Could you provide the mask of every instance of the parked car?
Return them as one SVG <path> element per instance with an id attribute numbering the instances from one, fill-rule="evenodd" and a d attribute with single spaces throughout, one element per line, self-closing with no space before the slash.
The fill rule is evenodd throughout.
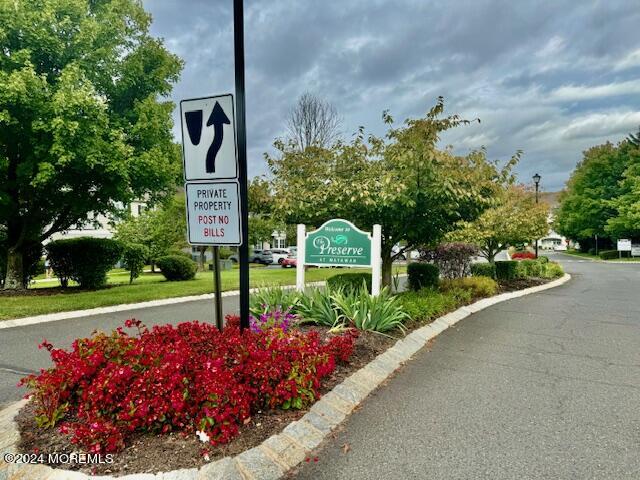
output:
<path id="1" fill-rule="evenodd" d="M 280 264 L 283 268 L 292 268 L 297 266 L 297 258 L 296 254 L 292 253 L 286 258 L 284 259 L 283 260 Z"/>
<path id="2" fill-rule="evenodd" d="M 274 259 L 273 254 L 271 250 L 263 250 L 258 254 L 256 256 L 255 263 L 260 263 L 266 265 L 268 265 L 274 263 Z"/>
<path id="3" fill-rule="evenodd" d="M 263 250 L 259 249 L 250 249 L 249 252 L 249 263 L 261 263 L 258 259 Z M 233 262 L 238 264 L 239 258 L 238 254 L 234 254 L 229 257 L 229 259 Z"/>
<path id="4" fill-rule="evenodd" d="M 275 248 L 270 250 L 271 253 L 273 258 L 272 263 L 276 263 L 280 264 L 289 256 L 290 252 L 288 249 L 281 249 Z"/>

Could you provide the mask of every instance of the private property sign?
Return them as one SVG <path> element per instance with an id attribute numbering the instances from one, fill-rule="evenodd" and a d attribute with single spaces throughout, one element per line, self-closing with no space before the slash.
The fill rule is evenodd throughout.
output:
<path id="1" fill-rule="evenodd" d="M 325 266 L 361 266 L 366 267 L 371 266 L 371 251 L 372 239 L 369 233 L 361 231 L 350 222 L 340 219 L 334 219 L 323 224 L 319 229 L 307 234 L 305 241 L 305 254 L 304 263 L 308 265 Z"/>
<path id="2" fill-rule="evenodd" d="M 237 181 L 229 181 L 227 182 L 190 182 L 185 185 L 189 243 L 195 245 L 239 245 L 241 241 L 240 214 L 239 209 L 239 186 Z"/>
<path id="3" fill-rule="evenodd" d="M 189 243 L 193 245 L 242 245 L 240 201 L 234 107 L 232 94 L 182 100 L 180 106 L 181 120 L 188 234 Z"/>

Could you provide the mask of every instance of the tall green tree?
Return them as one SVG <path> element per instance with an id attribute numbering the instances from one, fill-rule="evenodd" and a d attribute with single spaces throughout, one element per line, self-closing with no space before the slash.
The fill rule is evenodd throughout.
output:
<path id="1" fill-rule="evenodd" d="M 317 226 L 330 218 L 341 217 L 352 221 L 360 228 L 369 229 L 378 222 L 382 228 L 383 283 L 390 285 L 392 259 L 420 244 L 437 242 L 461 220 L 472 221 L 487 207 L 496 187 L 496 180 L 503 174 L 494 163 L 487 161 L 484 151 L 477 151 L 465 156 L 457 156 L 448 150 L 440 150 L 435 147 L 442 132 L 468 122 L 455 115 L 443 117 L 444 101 L 441 97 L 423 118 L 407 120 L 403 126 L 395 128 L 391 117 L 385 113 L 382 117 L 390 127 L 385 138 L 365 135 L 362 128 L 350 143 L 337 142 L 331 149 L 311 146 L 301 151 L 294 145 L 276 141 L 277 156 L 266 156 L 274 179 L 273 185 L 276 208 L 286 219 L 288 223 L 303 223 Z M 403 241 L 403 248 L 392 254 L 393 245 Z"/>
<path id="2" fill-rule="evenodd" d="M 521 186 L 507 185 L 504 189 L 496 194 L 490 207 L 485 210 L 478 218 L 471 222 L 460 222 L 459 229 L 448 235 L 451 240 L 463 241 L 477 245 L 482 256 L 492 263 L 499 252 L 511 245 L 521 242 L 526 242 L 543 237 L 549 230 L 548 218 L 549 214 L 549 206 L 545 203 L 535 203 L 535 194 Z"/>
<path id="3" fill-rule="evenodd" d="M 569 238 L 579 241 L 582 247 L 590 245 L 595 234 L 600 238 L 610 237 L 610 233 L 606 228 L 609 220 L 617 216 L 616 206 L 612 201 L 620 196 L 623 191 L 621 182 L 630 164 L 629 148 L 630 142 L 623 142 L 618 146 L 608 143 L 593 147 L 583 152 L 583 158 L 577 165 L 560 197 L 560 204 L 555 213 L 555 224 L 558 231 Z"/>
<path id="4" fill-rule="evenodd" d="M 149 35 L 151 19 L 138 0 L 2 0 L 0 7 L 0 223 L 6 230 L 7 263 L 5 288 L 22 288 L 24 250 L 34 243 L 39 243 L 55 233 L 85 222 L 89 212 L 108 214 L 138 197 L 152 202 L 172 191 L 179 167 L 179 152 L 171 139 L 173 103 L 165 100 L 181 72 L 182 62 L 166 50 L 161 41 Z"/>
<path id="5" fill-rule="evenodd" d="M 624 158 L 628 166 L 624 172 L 619 183 L 620 191 L 618 196 L 614 198 L 608 203 L 615 211 L 615 215 L 607 220 L 605 227 L 605 231 L 609 233 L 613 238 L 630 238 L 640 240 L 640 142 L 635 142 L 628 138 L 628 141 L 623 143 L 618 147 L 620 156 Z"/>

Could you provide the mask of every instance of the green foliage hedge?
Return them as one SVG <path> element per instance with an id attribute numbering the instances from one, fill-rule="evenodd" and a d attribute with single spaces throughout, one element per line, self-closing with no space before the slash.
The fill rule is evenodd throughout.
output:
<path id="1" fill-rule="evenodd" d="M 372 282 L 372 277 L 371 273 L 357 272 L 350 273 L 345 273 L 336 275 L 331 277 L 326 280 L 327 287 L 332 290 L 339 289 L 343 289 L 345 293 L 359 290 L 366 284 L 367 291 L 371 294 Z"/>
<path id="2" fill-rule="evenodd" d="M 494 263 L 473 263 L 470 268 L 472 276 L 477 277 L 488 277 L 492 279 L 496 279 L 496 267 Z"/>
<path id="3" fill-rule="evenodd" d="M 471 292 L 472 298 L 488 297 L 495 295 L 498 289 L 498 285 L 496 281 L 485 276 L 480 276 L 478 277 L 468 277 L 443 280 L 440 284 L 440 288 L 443 292 L 454 291 L 457 289 L 467 290 Z"/>
<path id="4" fill-rule="evenodd" d="M 194 278 L 197 270 L 197 264 L 190 259 L 182 255 L 168 255 L 160 258 L 155 261 L 165 278 L 170 281 L 177 281 L 190 280 Z"/>
<path id="5" fill-rule="evenodd" d="M 60 279 L 62 287 L 67 287 L 70 279 L 76 281 L 83 288 L 98 288 L 106 285 L 106 274 L 117 262 L 121 257 L 123 250 L 122 244 L 116 240 L 90 237 L 71 238 L 53 241 L 46 246 L 47 254 L 52 268 L 56 276 Z"/>
<path id="6" fill-rule="evenodd" d="M 540 278 L 549 279 L 556 278 L 565 274 L 562 268 L 557 262 L 550 262 L 545 257 L 541 257 L 537 260 L 526 260 L 518 262 L 517 271 L 517 278 Z"/>
<path id="7" fill-rule="evenodd" d="M 408 280 L 409 288 L 414 291 L 417 291 L 426 288 L 434 287 L 438 285 L 440 272 L 437 266 L 427 263 L 410 263 L 407 267 Z"/>
<path id="8" fill-rule="evenodd" d="M 499 281 L 507 281 L 515 279 L 517 276 L 518 261 L 495 261 L 496 273 L 496 279 Z"/>
<path id="9" fill-rule="evenodd" d="M 608 260 L 615 259 L 619 258 L 619 252 L 616 250 L 605 250 L 599 252 L 599 257 L 603 260 Z"/>

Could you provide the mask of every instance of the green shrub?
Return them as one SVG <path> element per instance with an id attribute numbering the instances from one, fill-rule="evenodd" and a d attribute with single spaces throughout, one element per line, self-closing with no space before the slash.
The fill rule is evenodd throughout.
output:
<path id="1" fill-rule="evenodd" d="M 459 300 L 453 292 L 441 292 L 432 288 L 428 289 L 422 289 L 418 291 L 408 291 L 397 295 L 398 300 L 403 311 L 408 315 L 411 320 L 419 322 L 424 322 L 432 320 L 441 315 L 456 308 Z"/>
<path id="2" fill-rule="evenodd" d="M 475 263 L 471 265 L 470 269 L 472 276 L 477 277 L 487 277 L 492 279 L 496 279 L 496 267 L 494 263 Z"/>
<path id="3" fill-rule="evenodd" d="M 560 277 L 564 275 L 564 272 L 560 264 L 554 262 L 550 262 L 545 265 L 545 270 L 543 273 L 543 278 L 547 278 L 551 279 Z"/>
<path id="4" fill-rule="evenodd" d="M 538 261 L 542 262 L 540 263 L 545 263 L 545 264 L 549 262 L 549 258 L 547 256 L 543 256 L 541 254 L 538 258 Z"/>
<path id="5" fill-rule="evenodd" d="M 351 273 L 343 273 L 330 277 L 326 280 L 326 284 L 329 289 L 338 289 L 340 288 L 351 291 L 353 290 L 357 291 L 361 289 L 366 285 L 367 292 L 371 293 L 372 281 L 372 277 L 371 273 L 357 272 L 353 272 Z"/>
<path id="6" fill-rule="evenodd" d="M 527 278 L 529 277 L 542 278 L 545 268 L 545 264 L 537 260 L 523 260 L 518 262 L 516 273 L 517 278 Z"/>
<path id="7" fill-rule="evenodd" d="M 115 240 L 89 237 L 81 237 L 79 238 L 67 239 L 52 241 L 46 246 L 47 254 L 53 271 L 60 280 L 63 287 L 67 287 L 70 279 L 75 281 L 83 288 L 98 288 L 106 284 L 106 274 L 116 263 L 120 259 L 123 249 L 121 243 Z"/>
<path id="8" fill-rule="evenodd" d="M 495 261 L 496 273 L 496 279 L 499 281 L 508 281 L 516 278 L 517 274 L 517 269 L 518 261 Z"/>
<path id="9" fill-rule="evenodd" d="M 279 308 L 282 310 L 290 309 L 292 313 L 296 313 L 299 305 L 302 294 L 294 289 L 286 289 L 278 287 L 267 287 L 261 288 L 250 296 L 250 312 L 257 317 L 261 315 L 275 310 Z"/>
<path id="10" fill-rule="evenodd" d="M 411 263 L 407 265 L 408 283 L 410 289 L 414 291 L 421 290 L 419 289 L 434 287 L 438 285 L 439 277 L 439 269 L 434 265 L 427 263 L 417 263 Z"/>
<path id="11" fill-rule="evenodd" d="M 360 330 L 384 333 L 396 329 L 404 330 L 403 324 L 409 317 L 403 310 L 396 297 L 391 294 L 389 288 L 384 287 L 378 296 L 372 296 L 363 289 L 339 289 L 333 292 L 331 296 L 334 307 L 339 313 L 343 322 Z"/>
<path id="12" fill-rule="evenodd" d="M 594 247 L 590 247 L 592 248 L 589 248 L 587 253 L 590 255 L 594 255 L 595 257 L 596 253 L 596 248 Z"/>
<path id="13" fill-rule="evenodd" d="M 603 260 L 608 260 L 615 259 L 619 258 L 619 252 L 616 250 L 605 250 L 599 252 L 599 257 Z"/>
<path id="14" fill-rule="evenodd" d="M 143 270 L 149 255 L 149 250 L 145 245 L 132 243 L 124 245 L 123 258 L 123 265 L 125 269 L 129 270 L 130 274 L 130 285 L 135 278 L 139 277 Z"/>
<path id="15" fill-rule="evenodd" d="M 190 280 L 195 277 L 197 266 L 191 259 L 181 255 L 168 255 L 160 258 L 155 261 L 165 278 L 170 281 L 177 281 Z"/>
<path id="16" fill-rule="evenodd" d="M 232 254 L 233 256 L 233 252 L 230 248 L 226 247 L 220 247 L 219 250 L 219 255 L 220 259 L 228 259 Z"/>
<path id="17" fill-rule="evenodd" d="M 485 276 L 480 276 L 478 277 L 469 277 L 443 280 L 440 284 L 440 289 L 445 292 L 454 291 L 457 289 L 467 290 L 471 292 L 471 298 L 480 298 L 495 295 L 498 289 L 498 285 L 496 281 Z"/>

